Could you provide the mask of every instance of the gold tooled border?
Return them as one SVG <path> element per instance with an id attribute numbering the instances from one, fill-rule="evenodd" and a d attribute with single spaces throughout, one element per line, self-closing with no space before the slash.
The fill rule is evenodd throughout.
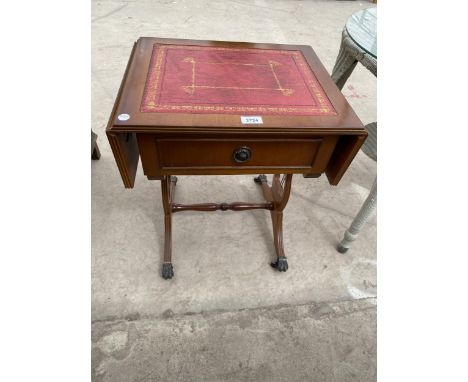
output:
<path id="1" fill-rule="evenodd" d="M 247 48 L 232 48 L 172 45 L 154 44 L 148 75 L 146 80 L 144 93 L 140 110 L 142 112 L 215 112 L 227 113 L 248 112 L 266 114 L 297 114 L 304 113 L 316 115 L 337 115 L 335 110 L 306 61 L 301 51 L 277 50 L 268 50 L 269 52 L 293 56 L 295 61 L 311 92 L 318 102 L 318 106 L 312 107 L 296 107 L 286 106 L 282 107 L 266 106 L 232 106 L 222 105 L 218 106 L 206 105 L 167 105 L 157 104 L 156 100 L 161 80 L 161 68 L 165 54 L 168 49 L 206 50 L 204 49 L 223 51 L 247 51 L 258 52 L 259 49 Z"/>

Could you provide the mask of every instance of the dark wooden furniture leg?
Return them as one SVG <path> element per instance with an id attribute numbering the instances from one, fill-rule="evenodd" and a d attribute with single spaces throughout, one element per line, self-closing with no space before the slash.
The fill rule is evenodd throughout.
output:
<path id="1" fill-rule="evenodd" d="M 172 263 L 172 213 L 171 202 L 173 199 L 175 188 L 177 182 L 177 178 L 173 176 L 164 176 L 161 181 L 162 199 L 164 211 L 165 232 L 164 247 L 164 255 L 162 271 L 162 277 L 165 279 L 171 279 L 174 275 Z"/>
<path id="2" fill-rule="evenodd" d="M 100 159 L 100 155 L 101 156 L 96 140 L 97 142 L 97 134 L 95 134 L 91 129 L 91 144 L 92 158 L 93 160 L 97 160 Z"/>
<path id="3" fill-rule="evenodd" d="M 224 203 L 179 204 L 174 202 L 175 188 L 177 181 L 177 177 L 173 176 L 163 176 L 161 180 L 162 199 L 163 203 L 165 227 L 164 254 L 162 273 L 163 279 L 171 279 L 174 275 L 171 256 L 172 250 L 172 214 L 176 212 L 192 210 L 193 211 L 226 211 L 230 210 L 235 211 L 242 211 L 256 209 L 266 209 L 271 211 L 272 215 L 275 244 L 277 255 L 277 261 L 271 264 L 280 271 L 286 271 L 288 267 L 287 261 L 283 251 L 282 228 L 282 212 L 288 200 L 291 186 L 292 175 L 285 175 L 280 185 L 279 175 L 275 175 L 272 189 L 268 187 L 265 175 L 260 175 L 259 178 L 263 176 L 265 180 L 262 184 L 264 191 L 266 202 L 262 203 L 248 203 L 244 202 Z M 287 183 L 283 186 L 284 180 Z"/>
<path id="4" fill-rule="evenodd" d="M 277 256 L 276 261 L 271 263 L 271 266 L 281 272 L 285 272 L 288 268 L 287 259 L 284 252 L 282 223 L 283 219 L 283 211 L 288 201 L 290 193 L 292 180 L 292 174 L 283 175 L 281 182 L 280 180 L 280 175 L 277 174 L 273 176 L 272 187 L 268 186 L 266 175 L 263 174 L 253 179 L 256 183 L 261 184 L 263 194 L 267 202 L 273 202 L 273 209 L 270 211 L 272 220 L 274 243 Z"/>

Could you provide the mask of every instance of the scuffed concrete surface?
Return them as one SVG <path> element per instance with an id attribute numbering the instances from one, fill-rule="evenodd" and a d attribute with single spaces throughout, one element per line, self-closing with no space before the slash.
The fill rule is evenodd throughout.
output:
<path id="1" fill-rule="evenodd" d="M 92 0 L 92 128 L 98 135 L 101 159 L 92 163 L 92 273 L 93 379 L 97 381 L 257 380 L 358 381 L 375 380 L 376 216 L 372 217 L 349 252 L 341 255 L 334 249 L 368 194 L 376 174 L 376 163 L 360 152 L 337 187 L 330 186 L 325 177 L 310 180 L 294 175 L 292 193 L 284 215 L 284 241 L 290 269 L 284 274 L 271 270 L 269 263 L 274 257 L 270 218 L 267 211 L 201 213 L 187 212 L 176 214 L 173 220 L 173 247 L 174 279 L 166 281 L 160 277 L 163 245 L 163 224 L 160 184 L 155 181 L 148 181 L 139 166 L 134 190 L 124 189 L 104 131 L 134 41 L 141 36 L 264 42 L 311 45 L 330 73 L 338 53 L 342 29 L 348 16 L 359 9 L 374 6 L 368 1 L 165 0 L 142 0 L 134 1 Z M 250 176 L 181 177 L 178 181 L 176 199 L 181 202 L 261 201 L 261 192 Z M 342 91 L 364 124 L 376 121 L 376 79 L 359 63 Z M 363 304 L 354 298 L 372 307 L 345 315 L 331 315 L 319 320 L 305 307 L 340 304 Z M 276 318 L 285 311 L 296 311 L 299 318 L 288 323 Z M 252 323 L 244 329 L 240 323 L 244 319 Z"/>
<path id="2" fill-rule="evenodd" d="M 284 240 L 290 268 L 286 273 L 278 273 L 268 265 L 275 255 L 272 237 L 270 217 L 268 211 L 197 213 L 187 212 L 174 215 L 173 223 L 173 259 L 175 276 L 170 282 L 160 278 L 163 249 L 163 219 L 159 183 L 140 179 L 134 190 L 125 190 L 116 176 L 112 182 L 94 185 L 93 246 L 93 319 L 111 319 L 137 315 L 141 317 L 156 316 L 168 309 L 178 313 L 217 309 L 237 309 L 286 303 L 304 303 L 310 301 L 326 301 L 346 298 L 375 296 L 376 273 L 375 268 L 375 220 L 372 219 L 352 248 L 346 255 L 339 254 L 334 248 L 366 196 L 367 189 L 351 182 L 336 188 L 328 187 L 324 178 L 312 181 L 296 176 L 293 181 L 293 191 L 284 216 Z M 181 201 L 221 201 L 261 200 L 261 189 L 253 183 L 252 176 L 233 177 L 225 176 L 207 180 L 203 177 L 180 177 L 176 198 Z M 93 175 L 110 176 L 114 171 L 106 167 L 103 158 Z M 109 166 L 115 166 L 113 158 L 108 157 Z M 115 193 L 110 193 L 110 187 L 115 188 Z"/>
<path id="3" fill-rule="evenodd" d="M 323 303 L 242 310 L 231 312 L 212 312 L 190 315 L 175 315 L 169 310 L 162 319 L 147 319 L 135 321 L 100 322 L 95 324 L 93 330 L 93 381 L 102 382 L 211 381 L 215 382 L 234 381 L 347 381 L 372 382 L 376 377 L 376 344 L 368 339 L 375 337 L 375 302 L 372 298 L 334 303 Z"/>

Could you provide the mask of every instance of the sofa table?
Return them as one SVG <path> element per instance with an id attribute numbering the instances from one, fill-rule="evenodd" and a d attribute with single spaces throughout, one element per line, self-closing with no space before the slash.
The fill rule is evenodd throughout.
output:
<path id="1" fill-rule="evenodd" d="M 125 187 L 133 188 L 138 164 L 140 157 L 144 173 L 149 180 L 161 180 L 165 227 L 164 257 L 162 271 L 163 278 L 170 279 L 174 276 L 171 248 L 172 215 L 177 212 L 190 210 L 201 211 L 266 209 L 271 213 L 276 259 L 271 265 L 279 271 L 287 271 L 288 265 L 283 246 L 283 212 L 290 194 L 293 174 L 302 174 L 307 177 L 318 177 L 325 172 L 330 184 L 337 185 L 368 135 L 361 122 L 336 86 L 310 46 L 150 38 L 144 37 L 135 42 L 109 121 L 106 132 Z M 229 175 L 261 173 L 253 179 L 263 189 L 264 201 L 256 203 L 233 202 L 192 204 L 176 204 L 174 196 L 178 175 Z M 273 174 L 271 187 L 264 174 Z"/>

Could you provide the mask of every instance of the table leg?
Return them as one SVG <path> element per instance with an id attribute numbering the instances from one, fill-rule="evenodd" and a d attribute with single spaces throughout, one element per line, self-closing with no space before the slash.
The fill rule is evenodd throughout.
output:
<path id="1" fill-rule="evenodd" d="M 369 54 L 368 54 L 355 43 L 348 34 L 346 27 L 343 30 L 339 53 L 331 76 L 336 85 L 341 90 L 357 64 L 358 61 L 371 72 L 375 76 L 377 76 L 377 59 Z"/>
<path id="2" fill-rule="evenodd" d="M 350 54 L 349 50 L 347 48 L 346 38 L 343 33 L 343 37 L 342 39 L 338 56 L 331 75 L 332 79 L 340 90 L 344 87 L 344 85 L 356 66 L 358 61 L 354 56 Z"/>
<path id="3" fill-rule="evenodd" d="M 97 160 L 100 159 L 101 154 L 100 153 L 97 143 L 96 143 L 95 147 L 92 153 L 92 158 L 93 160 Z"/>
<path id="4" fill-rule="evenodd" d="M 277 257 L 276 261 L 271 263 L 271 266 L 281 272 L 285 272 L 288 268 L 288 263 L 284 251 L 282 222 L 283 220 L 283 211 L 288 201 L 290 193 L 292 180 L 292 174 L 288 174 L 284 175 L 282 181 L 280 182 L 280 177 L 277 173 L 273 178 L 272 187 L 268 186 L 266 175 L 260 175 L 254 179 L 255 182 L 261 185 L 264 197 L 267 202 L 273 202 L 273 208 L 270 212 L 273 226 L 273 234 L 275 249 Z"/>
<path id="5" fill-rule="evenodd" d="M 177 178 L 169 176 L 164 176 L 161 181 L 162 199 L 164 211 L 165 234 L 164 243 L 164 257 L 162 271 L 162 277 L 165 279 L 171 279 L 174 275 L 172 263 L 172 219 L 171 200 L 173 199 L 174 189 L 177 182 Z"/>
<path id="6" fill-rule="evenodd" d="M 347 252 L 349 248 L 351 243 L 357 238 L 359 233 L 364 225 L 368 220 L 370 216 L 374 210 L 376 206 L 377 200 L 377 179 L 375 179 L 371 190 L 368 196 L 362 206 L 360 210 L 354 219 L 349 229 L 345 231 L 344 237 L 342 241 L 338 244 L 337 250 L 341 253 Z"/>
<path id="7" fill-rule="evenodd" d="M 91 129 L 91 146 L 92 158 L 93 160 L 97 160 L 100 159 L 101 154 L 100 153 L 97 142 L 97 134 L 95 134 Z"/>

